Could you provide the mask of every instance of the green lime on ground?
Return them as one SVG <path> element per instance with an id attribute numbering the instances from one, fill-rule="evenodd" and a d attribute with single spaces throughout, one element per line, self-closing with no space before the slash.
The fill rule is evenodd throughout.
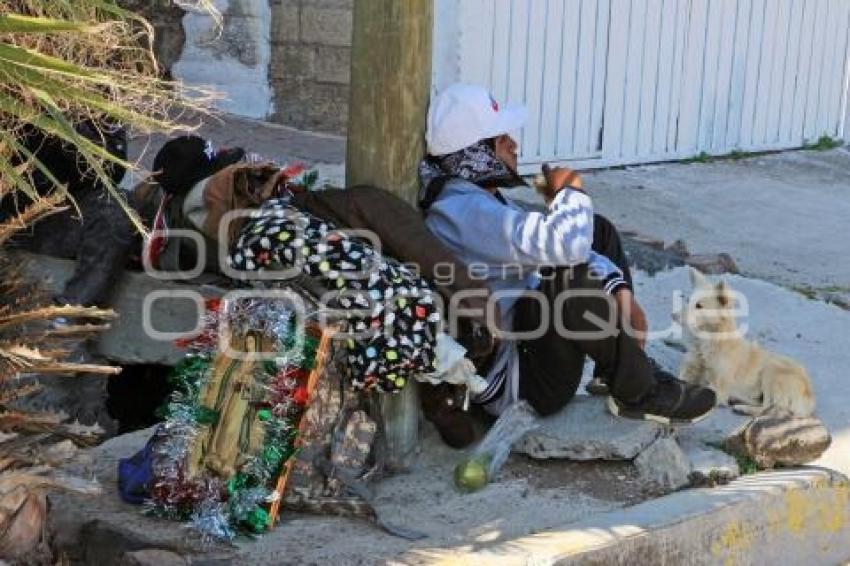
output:
<path id="1" fill-rule="evenodd" d="M 481 489 L 486 486 L 488 482 L 487 475 L 487 469 L 489 462 L 489 458 L 483 457 L 479 457 L 466 460 L 461 462 L 456 466 L 454 476 L 456 487 L 462 491 L 467 492 L 473 492 Z"/>

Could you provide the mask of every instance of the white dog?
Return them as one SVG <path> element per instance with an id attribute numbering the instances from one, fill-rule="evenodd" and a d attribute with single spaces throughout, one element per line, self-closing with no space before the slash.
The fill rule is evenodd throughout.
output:
<path id="1" fill-rule="evenodd" d="M 767 351 L 759 345 L 742 337 L 735 319 L 736 302 L 730 287 L 723 281 L 714 284 L 694 268 L 690 270 L 693 294 L 682 313 L 674 313 L 673 318 L 682 325 L 688 350 L 680 372 L 680 379 L 710 387 L 715 391 L 719 404 L 732 404 L 733 411 L 749 415 L 758 415 L 770 412 L 790 414 L 796 417 L 811 416 L 815 408 L 815 401 L 810 381 L 805 369 L 790 358 Z"/>

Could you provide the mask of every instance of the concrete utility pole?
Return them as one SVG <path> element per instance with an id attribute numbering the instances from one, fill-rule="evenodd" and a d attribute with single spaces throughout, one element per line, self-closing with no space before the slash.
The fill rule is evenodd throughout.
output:
<path id="1" fill-rule="evenodd" d="M 417 166 L 424 153 L 424 135 L 431 80 L 431 50 L 433 22 L 433 0 L 355 0 L 354 4 L 346 177 L 347 185 L 368 184 L 392 191 L 413 204 L 418 190 Z M 388 441 L 388 465 L 397 468 L 405 468 L 417 447 L 419 406 L 416 385 L 412 380 L 400 394 L 383 397 L 382 405 Z"/>

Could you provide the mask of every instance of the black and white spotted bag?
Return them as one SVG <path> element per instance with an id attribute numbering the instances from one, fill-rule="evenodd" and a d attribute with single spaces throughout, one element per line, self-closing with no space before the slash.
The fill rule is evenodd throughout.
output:
<path id="1" fill-rule="evenodd" d="M 227 261 L 233 269 L 243 271 L 262 271 L 295 267 L 302 273 L 317 279 L 330 293 L 324 304 L 327 308 L 338 309 L 342 318 L 348 322 L 346 330 L 354 336 L 346 340 L 347 376 L 355 388 L 388 392 L 400 391 L 416 374 L 433 372 L 436 366 L 436 336 L 441 316 L 434 301 L 434 293 L 426 281 L 395 260 L 384 257 L 366 243 L 337 230 L 332 224 L 288 205 L 286 199 L 270 199 L 244 225 Z"/>

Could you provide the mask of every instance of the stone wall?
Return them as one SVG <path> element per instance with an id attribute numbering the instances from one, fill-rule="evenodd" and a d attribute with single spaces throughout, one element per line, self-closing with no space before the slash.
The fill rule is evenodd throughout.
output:
<path id="1" fill-rule="evenodd" d="M 223 28 L 217 35 L 208 16 L 185 12 L 169 0 L 118 0 L 121 5 L 144 15 L 156 28 L 156 53 L 164 72 L 190 84 L 211 86 L 225 96 L 217 105 L 227 112 L 276 122 L 299 129 L 344 135 L 347 127 L 353 0 L 213 0 L 223 16 Z"/>
<path id="2" fill-rule="evenodd" d="M 118 4 L 122 7 L 137 12 L 146 18 L 154 28 L 155 33 L 153 49 L 163 75 L 170 77 L 172 67 L 179 59 L 185 45 L 186 37 L 182 22 L 185 11 L 174 3 L 161 0 L 119 0 Z"/>
<path id="3" fill-rule="evenodd" d="M 179 60 L 172 68 L 173 76 L 188 84 L 210 87 L 224 96 L 215 104 L 221 109 L 232 114 L 265 120 L 272 114 L 273 96 L 269 78 L 271 59 L 270 37 L 271 33 L 271 12 L 268 0 L 213 0 L 222 17 L 222 25 L 219 29 L 207 14 L 190 11 L 183 17 L 182 24 L 186 34 L 186 43 Z"/>
<path id="4" fill-rule="evenodd" d="M 270 79 L 274 95 L 274 109 L 273 120 L 296 128 L 344 135 L 347 123 L 350 70 L 350 55 L 353 0 L 269 0 L 272 10 L 272 26 L 271 37 L 272 49 Z"/>

